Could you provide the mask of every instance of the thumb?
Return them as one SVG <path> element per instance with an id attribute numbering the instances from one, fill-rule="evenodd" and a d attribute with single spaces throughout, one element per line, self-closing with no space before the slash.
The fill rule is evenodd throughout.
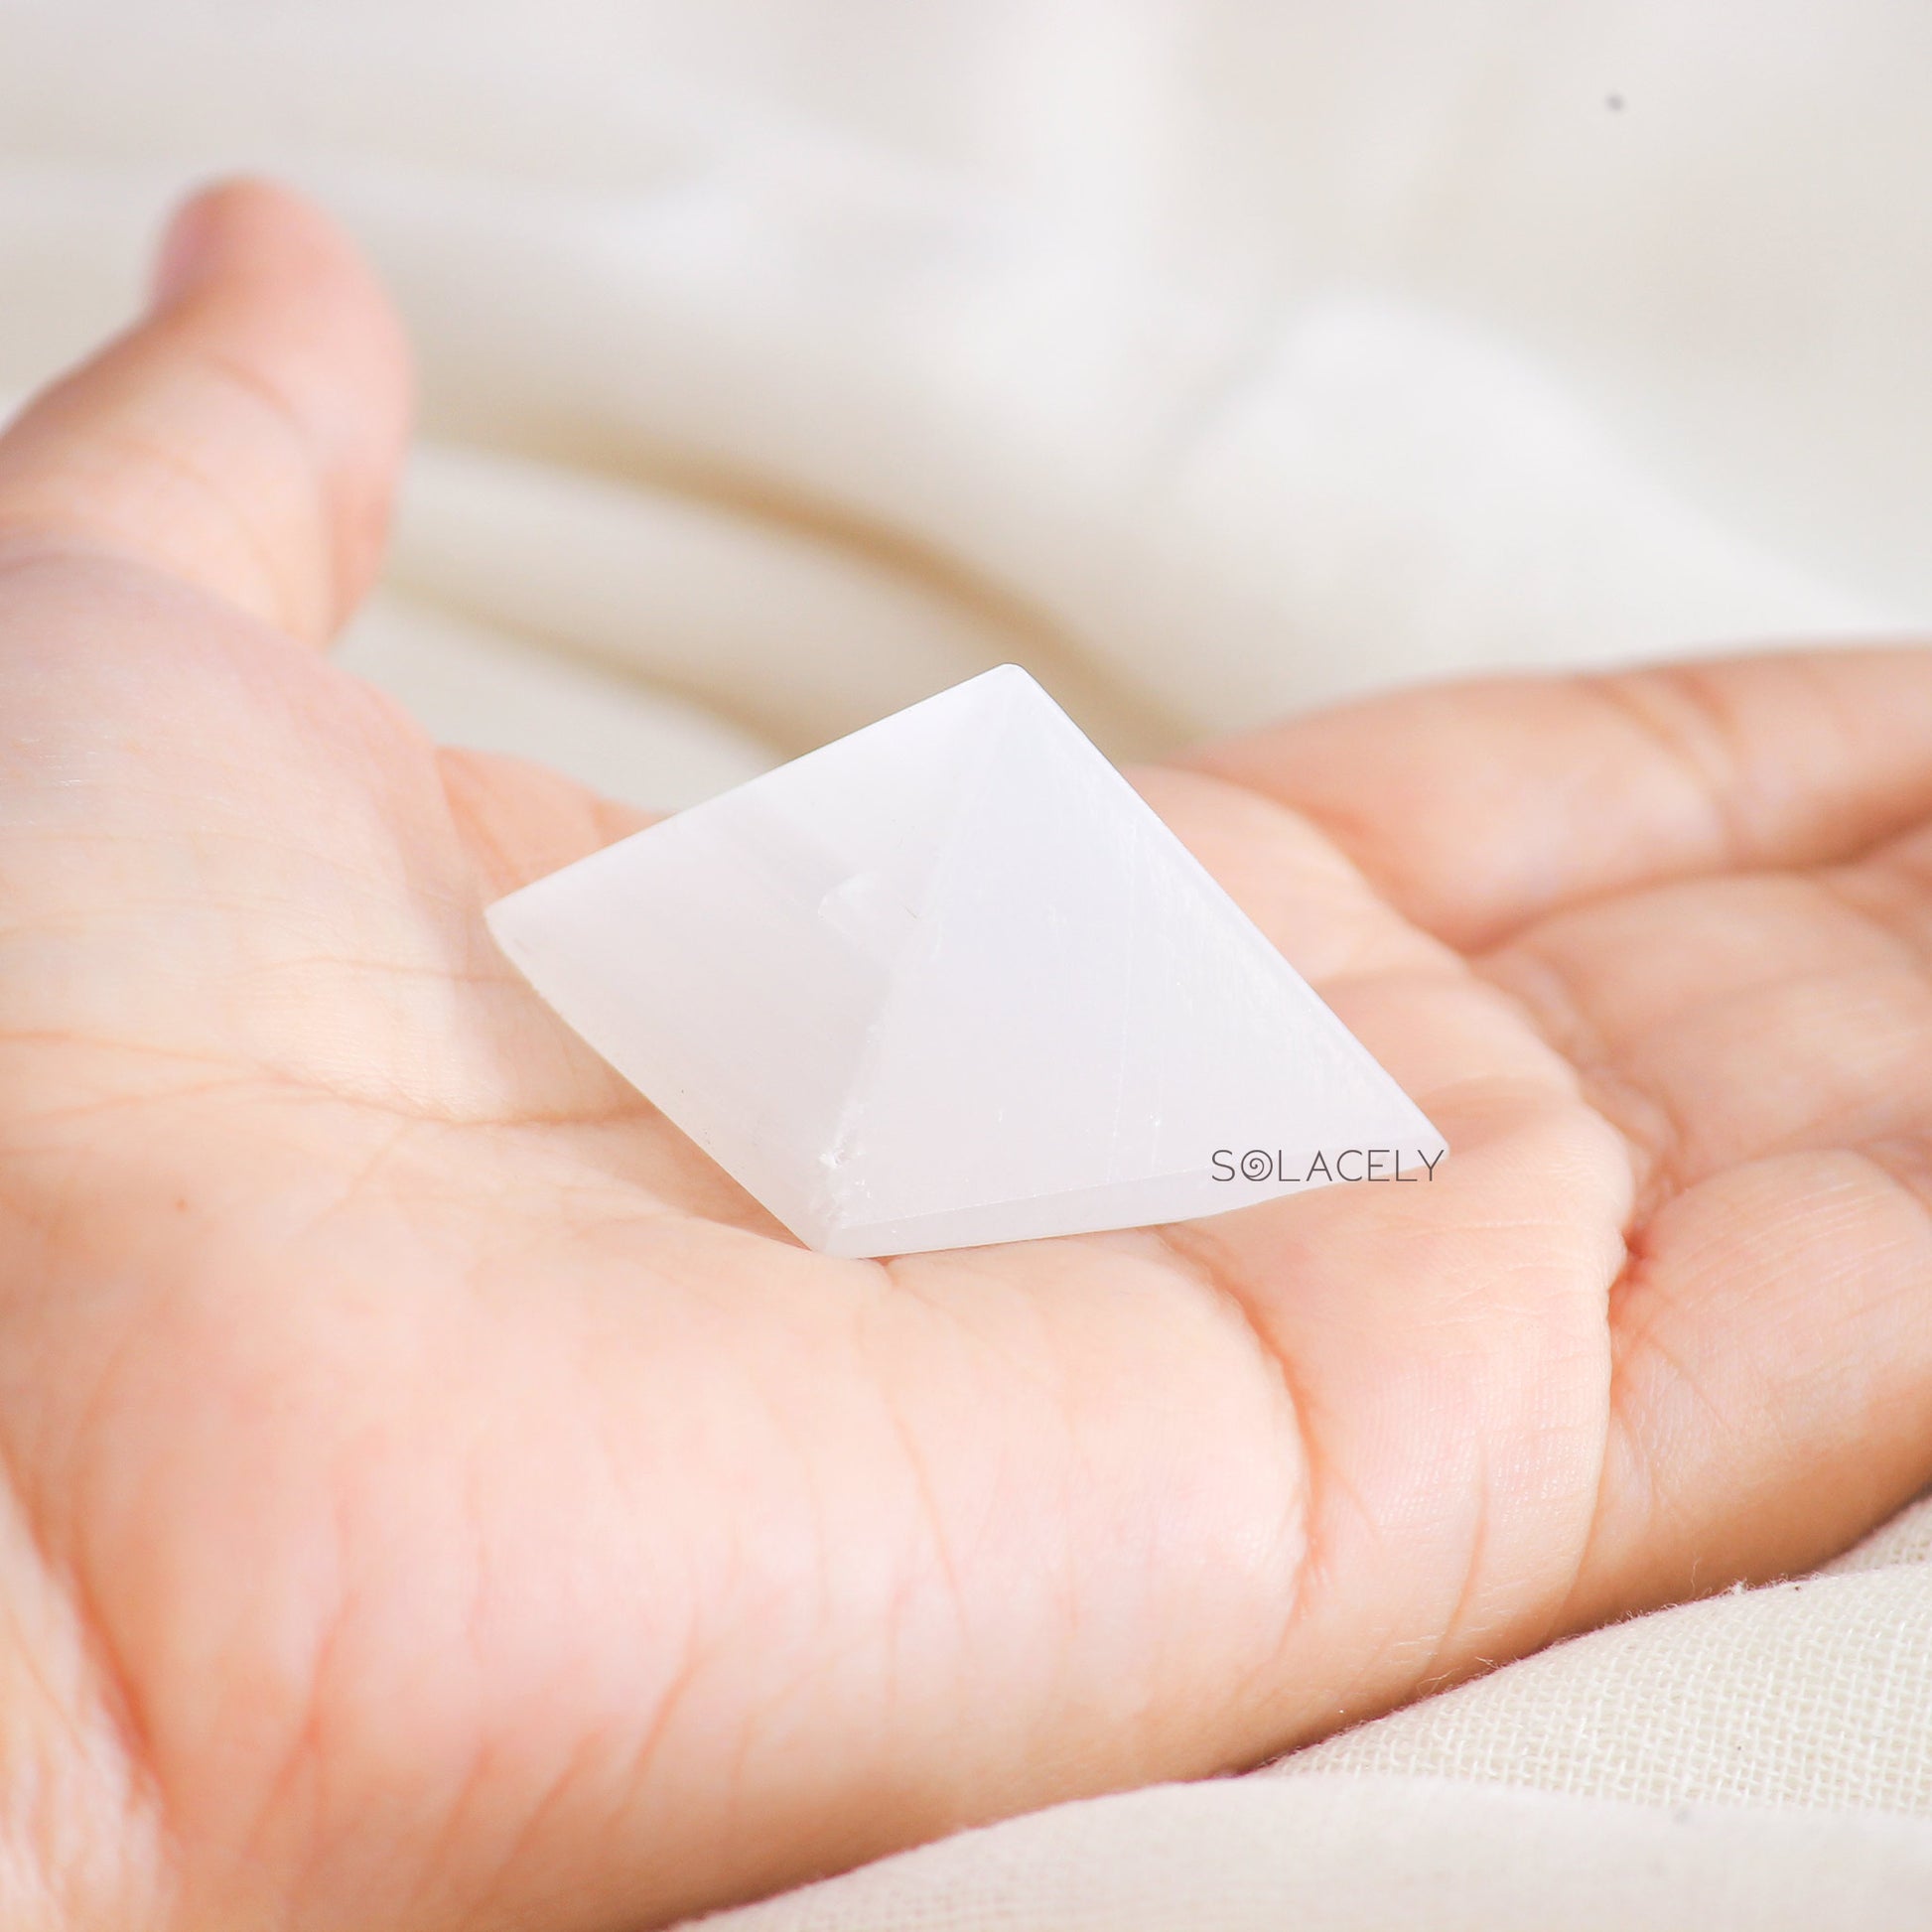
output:
<path id="1" fill-rule="evenodd" d="M 0 440 L 0 542 L 63 540 L 131 554 L 311 641 L 327 640 L 367 588 L 377 565 L 408 422 L 410 365 L 400 326 L 368 267 L 344 232 L 314 206 L 270 184 L 236 180 L 203 191 L 178 212 L 159 255 L 152 306 L 136 325 L 36 400 Z"/>

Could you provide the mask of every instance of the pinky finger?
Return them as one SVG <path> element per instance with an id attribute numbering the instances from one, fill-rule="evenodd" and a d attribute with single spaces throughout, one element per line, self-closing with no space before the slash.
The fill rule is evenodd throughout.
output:
<path id="1" fill-rule="evenodd" d="M 1892 1513 L 1932 1479 L 1932 1175 L 1911 1149 L 1779 1155 L 1725 1171 L 1690 1188 L 1657 1213 L 1611 1302 L 1614 1365 L 1611 1429 L 1596 1523 L 1566 1620 L 1576 1628 L 1737 1582 L 1763 1581 L 1813 1568 Z"/>

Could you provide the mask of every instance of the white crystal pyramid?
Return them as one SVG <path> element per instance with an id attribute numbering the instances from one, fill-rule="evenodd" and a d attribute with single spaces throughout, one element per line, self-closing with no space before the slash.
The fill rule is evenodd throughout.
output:
<path id="1" fill-rule="evenodd" d="M 607 848 L 496 902 L 487 917 L 500 946 L 562 1017 L 804 1242 L 825 1253 L 868 1257 L 1158 1223 L 1210 1214 L 1333 1178 L 1432 1179 L 1443 1138 L 1090 742 L 1025 672 L 1009 665 L 981 675 Z"/>

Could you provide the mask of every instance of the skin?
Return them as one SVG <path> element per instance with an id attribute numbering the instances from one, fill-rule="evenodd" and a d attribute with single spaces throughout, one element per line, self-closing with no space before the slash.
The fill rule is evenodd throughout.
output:
<path id="1" fill-rule="evenodd" d="M 0 450 L 0 1919 L 16 1928 L 636 1929 L 1052 1799 L 1245 1765 L 1573 1630 L 1825 1558 L 1932 1478 L 1932 656 L 1917 649 L 1820 651 L 1582 680 L 1513 679 L 1423 691 L 1291 723 L 1138 775 L 1147 796 L 1443 1128 L 1454 1153 L 1428 1185 L 1336 1188 L 1186 1226 L 869 1264 L 807 1254 L 567 1033 L 494 953 L 480 906 L 630 828 L 621 812 L 537 767 L 447 750 L 318 650 L 369 583 L 406 422 L 407 374 L 398 326 L 343 235 L 293 197 L 244 182 L 194 201 L 171 232 L 152 312 L 15 424 Z"/>

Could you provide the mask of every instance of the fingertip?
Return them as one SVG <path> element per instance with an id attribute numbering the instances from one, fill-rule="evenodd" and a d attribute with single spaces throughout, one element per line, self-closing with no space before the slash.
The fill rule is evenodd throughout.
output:
<path id="1" fill-rule="evenodd" d="M 273 180 L 252 176 L 219 178 L 195 191 L 178 207 L 156 251 L 151 314 L 187 321 L 237 369 L 253 369 L 286 402 L 317 457 L 325 510 L 331 604 L 317 624 L 291 626 L 327 636 L 344 621 L 374 581 L 386 541 L 392 500 L 413 415 L 413 360 L 406 333 L 383 284 L 356 239 L 321 205 Z"/>
<path id="2" fill-rule="evenodd" d="M 390 427 L 407 426 L 413 373 L 409 341 L 384 286 L 356 239 L 321 205 L 271 179 L 237 176 L 217 179 L 190 193 L 176 207 L 157 244 L 151 276 L 149 314 L 156 317 L 204 302 L 218 303 L 237 327 L 273 325 L 278 341 L 290 349 L 305 342 L 353 366 L 358 377 L 379 377 L 375 389 L 357 391 L 378 406 Z"/>
<path id="3" fill-rule="evenodd" d="M 156 247 L 151 276 L 151 310 L 163 309 L 218 279 L 243 275 L 256 279 L 301 268 L 333 274 L 382 298 L 356 241 L 320 204 L 278 182 L 262 177 L 239 175 L 212 179 L 188 192 L 169 216 Z"/>
<path id="4" fill-rule="evenodd" d="M 39 399 L 0 444 L 0 524 L 57 530 L 142 557 L 295 632 L 319 640 L 330 636 L 367 589 L 379 561 L 394 484 L 409 427 L 412 382 L 406 337 L 373 270 L 346 231 L 319 206 L 272 181 L 243 177 L 214 181 L 187 197 L 168 223 L 153 260 L 148 311 L 137 326 Z"/>
<path id="5" fill-rule="evenodd" d="M 192 292 L 208 271 L 224 208 L 239 183 L 218 180 L 194 191 L 178 204 L 167 222 L 156 249 L 150 275 L 148 313 L 161 313 Z"/>

